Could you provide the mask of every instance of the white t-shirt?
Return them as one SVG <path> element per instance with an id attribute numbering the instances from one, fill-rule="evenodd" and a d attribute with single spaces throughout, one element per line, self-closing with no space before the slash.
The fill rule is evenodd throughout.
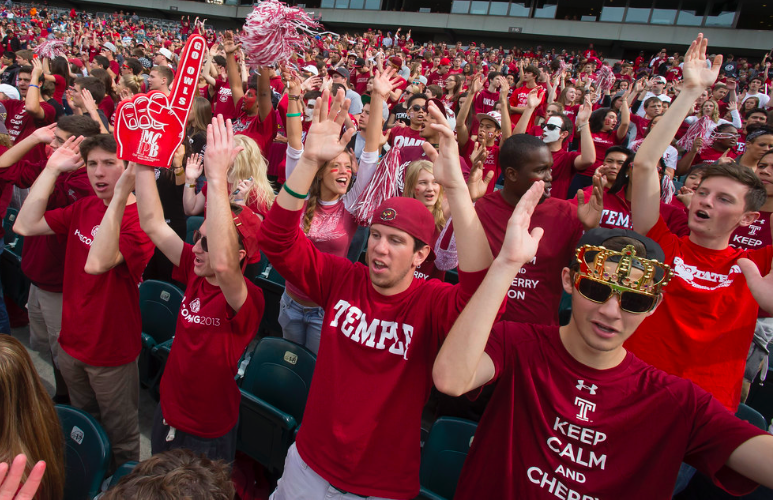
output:
<path id="1" fill-rule="evenodd" d="M 761 93 L 757 93 L 755 94 L 747 94 L 744 98 L 742 102 L 742 105 L 744 101 L 751 97 L 757 97 L 759 100 L 759 107 L 763 108 L 766 107 L 770 100 L 770 98 L 768 95 Z"/>

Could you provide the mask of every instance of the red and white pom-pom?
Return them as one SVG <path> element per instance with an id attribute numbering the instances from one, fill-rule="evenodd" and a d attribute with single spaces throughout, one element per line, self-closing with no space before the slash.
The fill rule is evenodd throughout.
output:
<path id="1" fill-rule="evenodd" d="M 369 226 L 373 215 L 375 211 L 382 202 L 392 197 L 400 195 L 400 188 L 398 185 L 398 172 L 401 162 L 399 151 L 393 147 L 381 160 L 371 181 L 366 188 L 361 194 L 354 207 L 355 218 L 360 225 Z"/>
<path id="2" fill-rule="evenodd" d="M 436 255 L 434 263 L 436 268 L 442 271 L 447 271 L 458 267 L 458 258 L 454 232 L 453 230 L 452 217 L 449 217 L 445 226 L 438 237 L 434 250 Z"/>
<path id="3" fill-rule="evenodd" d="M 40 45 L 33 49 L 33 52 L 41 58 L 47 58 L 52 59 L 58 56 L 66 56 L 65 49 L 67 45 L 65 41 L 56 39 L 52 40 L 47 40 L 40 44 Z"/>
<path id="4" fill-rule="evenodd" d="M 265 66 L 287 62 L 294 56 L 295 52 L 309 45 L 311 38 L 316 34 L 312 29 L 321 25 L 300 8 L 292 7 L 276 0 L 266 0 L 255 6 L 253 12 L 248 15 L 241 34 L 239 40 L 245 52 L 247 62 L 251 67 Z"/>
<path id="5" fill-rule="evenodd" d="M 610 91 L 614 83 L 615 78 L 610 67 L 603 64 L 599 71 L 598 70 L 596 81 L 599 89 L 603 92 Z"/>
<path id="6" fill-rule="evenodd" d="M 717 126 L 709 116 L 704 116 L 692 123 L 682 138 L 677 141 L 677 145 L 687 151 L 691 150 L 696 138 L 701 137 L 703 142 L 701 148 L 698 152 L 699 153 L 711 145 L 712 132 Z"/>

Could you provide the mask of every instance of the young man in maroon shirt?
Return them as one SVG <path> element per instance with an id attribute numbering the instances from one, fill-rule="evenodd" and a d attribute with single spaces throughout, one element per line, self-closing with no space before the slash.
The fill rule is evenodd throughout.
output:
<path id="1" fill-rule="evenodd" d="M 141 324 L 138 287 L 142 273 L 153 252 L 153 245 L 140 227 L 131 184 L 121 178 L 125 164 L 116 158 L 116 142 L 111 135 L 98 135 L 85 140 L 70 137 L 51 157 L 32 188 L 17 217 L 13 231 L 25 236 L 62 234 L 67 238 L 63 286 L 63 310 L 59 358 L 60 368 L 68 387 L 72 404 L 98 417 L 111 441 L 115 465 L 139 459 L 139 426 L 138 415 L 139 381 L 137 361 L 140 350 Z M 97 195 L 83 198 L 68 207 L 45 211 L 60 174 L 80 168 L 84 161 L 91 186 Z"/>
<path id="2" fill-rule="evenodd" d="M 432 252 L 428 244 L 434 232 L 434 219 L 424 205 L 411 198 L 388 198 L 374 213 L 368 248 L 367 266 L 316 251 L 299 227 L 304 198 L 320 166 L 342 152 L 352 132 L 339 136 L 348 106 L 341 91 L 327 111 L 328 94 L 326 90 L 315 108 L 314 121 L 308 133 L 304 153 L 262 225 L 259 244 L 279 272 L 326 309 L 319 354 L 301 431 L 289 452 L 283 473 L 272 499 L 320 498 L 326 494 L 401 499 L 414 498 L 419 492 L 419 437 L 421 412 L 431 390 L 430 367 L 445 332 L 476 287 L 492 257 L 475 212 L 461 170 L 453 132 L 434 103 L 430 104 L 430 115 L 437 121 L 430 126 L 440 135 L 439 152 L 426 143 L 425 150 L 434 162 L 434 176 L 444 187 L 459 234 L 460 284 L 455 286 L 435 280 L 414 280 L 414 271 Z"/>
<path id="3" fill-rule="evenodd" d="M 235 453 L 240 392 L 234 380 L 239 358 L 257 331 L 265 308 L 261 289 L 242 275 L 242 269 L 248 258 L 258 252 L 257 235 L 261 219 L 247 207 L 230 206 L 228 200 L 227 172 L 240 149 L 234 146 L 231 125 L 219 117 L 209 127 L 204 163 L 209 187 L 206 220 L 194 236 L 195 245 L 186 244 L 164 220 L 153 168 L 131 163 L 125 175 L 130 176 L 137 170 L 136 189 L 137 203 L 142 229 L 175 266 L 174 278 L 187 285 L 175 332 L 175 338 L 161 382 L 161 399 L 155 413 L 151 441 L 153 454 L 178 448 L 188 448 L 213 460 L 221 459 L 232 463 Z"/>
<path id="4" fill-rule="evenodd" d="M 746 494 L 759 484 L 773 485 L 773 462 L 759 459 L 773 454 L 773 436 L 726 411 L 716 399 L 689 381 L 665 373 L 642 362 L 622 346 L 662 300 L 662 287 L 667 285 L 673 273 L 664 263 L 664 251 L 652 240 L 625 229 L 593 228 L 579 242 L 573 265 L 562 268 L 562 289 L 572 297 L 572 314 L 569 324 L 561 327 L 509 322 L 496 323 L 499 305 L 522 266 L 534 258 L 542 235 L 556 229 L 549 227 L 532 229 L 530 218 L 544 189 L 540 181 L 521 199 L 508 224 L 505 242 L 485 279 L 452 328 L 433 366 L 433 380 L 440 391 L 456 397 L 496 381 L 492 399 L 477 430 L 454 496 L 458 500 L 486 498 L 553 499 L 629 498 L 634 499 L 670 498 L 683 459 L 694 464 L 732 494 Z"/>

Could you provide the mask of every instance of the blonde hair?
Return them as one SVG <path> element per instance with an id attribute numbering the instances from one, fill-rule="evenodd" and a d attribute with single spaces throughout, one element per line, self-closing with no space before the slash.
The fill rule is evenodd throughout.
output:
<path id="1" fill-rule="evenodd" d="M 716 100 L 709 98 L 701 104 L 700 113 L 700 117 L 704 116 L 703 109 L 707 102 L 712 102 L 714 106 L 713 112 L 709 115 L 711 119 L 714 123 L 718 123 L 719 119 L 719 106 Z"/>
<path id="2" fill-rule="evenodd" d="M 22 453 L 27 456 L 28 463 L 23 477 L 24 481 L 36 462 L 43 459 L 46 463 L 46 470 L 36 498 L 40 500 L 60 500 L 63 496 L 65 479 L 64 456 L 64 442 L 58 417 L 50 397 L 42 384 L 30 357 L 23 345 L 13 337 L 6 335 L 0 335 L 0 462 L 12 462 L 16 455 Z"/>
<path id="3" fill-rule="evenodd" d="M 127 74 L 122 76 L 120 80 L 119 85 L 120 85 L 128 90 L 134 95 L 138 94 L 141 92 L 143 81 L 143 77 L 136 75 L 131 75 Z"/>
<path id="4" fill-rule="evenodd" d="M 411 198 L 415 198 L 414 190 L 418 182 L 419 175 L 422 170 L 434 175 L 432 162 L 425 160 L 417 160 L 412 162 L 406 167 L 405 174 L 405 180 L 403 196 Z M 437 199 L 432 207 L 429 209 L 434 218 L 437 230 L 440 231 L 444 227 L 446 222 L 442 207 L 443 195 L 443 188 L 441 184 L 438 194 Z M 432 242 L 425 242 L 429 244 Z"/>
<path id="5" fill-rule="evenodd" d="M 242 146 L 243 150 L 236 157 L 228 173 L 228 181 L 233 190 L 239 182 L 251 178 L 253 182 L 247 193 L 240 193 L 246 205 L 250 205 L 254 202 L 260 207 L 271 208 L 276 196 L 274 190 L 267 176 L 267 163 L 261 152 L 259 147 L 254 140 L 244 135 L 235 135 L 234 140 L 236 147 Z"/>

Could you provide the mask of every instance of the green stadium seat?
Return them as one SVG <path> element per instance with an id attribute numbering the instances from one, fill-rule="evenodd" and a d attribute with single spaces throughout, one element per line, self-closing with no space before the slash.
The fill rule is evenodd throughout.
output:
<path id="1" fill-rule="evenodd" d="M 118 467 L 109 480 L 107 485 L 107 489 L 114 487 L 122 478 L 132 472 L 133 468 L 139 463 L 135 461 L 131 461 L 125 463 Z"/>
<path id="2" fill-rule="evenodd" d="M 454 496 L 459 476 L 468 453 L 477 427 L 476 423 L 468 420 L 451 417 L 440 417 L 434 424 L 424 445 L 421 459 L 420 476 L 421 492 L 419 498 L 429 500 L 451 500 Z"/>
<path id="3" fill-rule="evenodd" d="M 22 271 L 21 266 L 21 256 L 11 251 L 4 251 L 0 256 L 0 279 L 2 282 L 3 291 L 4 295 L 12 300 L 18 305 L 23 308 L 27 303 L 30 284 L 29 280 Z"/>
<path id="4" fill-rule="evenodd" d="M 742 402 L 737 409 L 736 416 L 742 420 L 746 421 L 759 428 L 763 430 L 767 430 L 766 420 L 761 413 L 747 405 Z"/>
<path id="5" fill-rule="evenodd" d="M 10 251 L 21 258 L 24 237 L 13 232 L 13 227 L 19 210 L 8 207 L 3 222 L 3 228 L 5 232 L 4 239 L 5 251 Z"/>
<path id="6" fill-rule="evenodd" d="M 285 289 L 285 280 L 266 259 L 265 266 L 260 274 L 254 279 L 254 283 L 262 289 L 264 295 L 265 307 L 263 316 L 258 333 L 260 337 L 271 336 L 282 337 L 282 328 L 278 321 L 278 317 L 280 309 L 280 301 Z"/>
<path id="7" fill-rule="evenodd" d="M 177 319 L 184 293 L 177 287 L 165 282 L 154 280 L 146 280 L 139 286 L 139 296 L 142 321 L 142 348 L 139 360 L 140 380 L 144 387 L 151 387 L 161 367 L 151 354 L 153 348 L 173 338 L 175 331 Z"/>
<path id="8" fill-rule="evenodd" d="M 268 337 L 260 341 L 254 351 L 241 383 L 242 396 L 239 425 L 237 433 L 237 448 L 264 466 L 272 473 L 278 474 L 282 472 L 287 451 L 294 439 L 296 428 L 301 424 L 317 356 L 304 347 L 280 338 Z"/>
<path id="9" fill-rule="evenodd" d="M 568 324 L 571 318 L 572 304 L 571 295 L 563 291 L 559 306 L 559 324 L 563 326 Z"/>
<path id="10" fill-rule="evenodd" d="M 189 216 L 186 222 L 187 226 L 185 242 L 193 245 L 193 237 L 194 231 L 198 230 L 204 221 L 204 217 L 200 216 Z"/>
<path id="11" fill-rule="evenodd" d="M 62 427 L 65 444 L 65 485 L 64 498 L 68 500 L 90 500 L 98 493 L 111 462 L 111 444 L 101 425 L 88 413 L 72 407 L 63 405 L 57 405 L 56 410 Z"/>

